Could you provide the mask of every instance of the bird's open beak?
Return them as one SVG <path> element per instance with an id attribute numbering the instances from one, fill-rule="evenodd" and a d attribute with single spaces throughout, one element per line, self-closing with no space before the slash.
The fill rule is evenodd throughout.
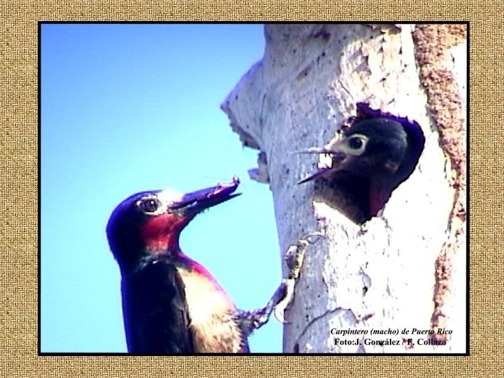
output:
<path id="1" fill-rule="evenodd" d="M 192 214 L 198 213 L 206 209 L 224 202 L 230 199 L 240 195 L 240 193 L 234 193 L 240 182 L 237 177 L 233 177 L 231 183 L 221 184 L 217 184 L 216 186 L 203 189 L 190 193 L 184 194 L 180 200 L 171 204 L 170 209 Z"/>
<path id="2" fill-rule="evenodd" d="M 346 154 L 338 149 L 338 145 L 334 145 L 331 149 L 323 148 L 311 148 L 304 150 L 299 151 L 296 153 L 305 154 L 318 154 L 320 155 L 325 154 L 330 155 L 332 161 L 330 166 L 322 166 L 318 168 L 316 172 L 297 182 L 300 184 L 315 180 L 320 177 L 324 177 L 325 174 L 331 171 L 336 171 L 339 165 L 344 161 L 347 156 Z"/>
<path id="3" fill-rule="evenodd" d="M 317 178 L 321 177 L 327 172 L 331 170 L 331 168 L 329 167 L 321 167 L 314 173 L 299 181 L 298 180 L 298 184 L 302 184 L 316 179 Z"/>

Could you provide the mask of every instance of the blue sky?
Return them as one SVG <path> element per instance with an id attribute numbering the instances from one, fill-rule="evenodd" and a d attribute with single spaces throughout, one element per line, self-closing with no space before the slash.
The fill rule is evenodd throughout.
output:
<path id="1" fill-rule="evenodd" d="M 234 174 L 241 179 L 240 191 L 243 195 L 207 211 L 196 218 L 183 233 L 180 244 L 184 252 L 207 267 L 230 294 L 240 308 L 248 310 L 264 306 L 281 280 L 280 260 L 272 199 L 269 186 L 251 181 L 246 171 L 256 166 L 257 152 L 243 147 L 219 106 L 249 68 L 262 57 L 264 50 L 263 24 L 43 24 L 41 30 L 41 303 L 40 346 L 42 352 L 85 353 L 126 352 L 120 293 L 120 273 L 107 244 L 105 228 L 110 214 L 116 205 L 131 194 L 146 190 L 170 188 L 186 192 L 229 181 Z M 281 352 L 282 328 L 274 318 L 256 333 L 249 340 L 253 352 Z"/>

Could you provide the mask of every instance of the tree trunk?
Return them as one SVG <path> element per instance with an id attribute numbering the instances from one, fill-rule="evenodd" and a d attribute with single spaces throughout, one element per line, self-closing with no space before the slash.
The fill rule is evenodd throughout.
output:
<path id="1" fill-rule="evenodd" d="M 260 150 L 258 166 L 250 175 L 261 182 L 269 182 L 273 196 L 282 256 L 288 247 L 311 232 L 322 231 L 326 236 L 308 247 L 292 304 L 286 314 L 284 333 L 284 353 L 466 353 L 466 301 L 467 287 L 466 264 L 466 117 L 466 69 L 465 25 L 373 25 L 369 24 L 295 25 L 280 24 L 265 26 L 266 48 L 264 56 L 241 80 L 222 105 L 230 120 L 232 129 L 239 134 L 243 145 Z M 314 183 L 296 184 L 316 170 L 321 156 L 292 153 L 311 147 L 321 147 L 327 144 L 350 116 L 354 116 L 357 102 L 368 102 L 371 107 L 414 120 L 420 124 L 426 139 L 424 151 L 413 174 L 394 191 L 381 213 L 362 225 L 356 224 L 314 195 Z"/>

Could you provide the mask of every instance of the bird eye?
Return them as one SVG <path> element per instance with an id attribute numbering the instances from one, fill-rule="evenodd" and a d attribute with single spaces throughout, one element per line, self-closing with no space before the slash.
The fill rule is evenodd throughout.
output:
<path id="1" fill-rule="evenodd" d="M 139 206 L 144 212 L 152 213 L 158 210 L 160 203 L 157 199 L 149 198 L 151 199 L 145 199 L 140 201 Z"/>
<path id="2" fill-rule="evenodd" d="M 365 142 L 366 142 L 365 138 L 360 136 L 351 136 L 347 141 L 348 146 L 352 149 L 356 150 L 360 150 L 361 149 L 365 146 Z"/>

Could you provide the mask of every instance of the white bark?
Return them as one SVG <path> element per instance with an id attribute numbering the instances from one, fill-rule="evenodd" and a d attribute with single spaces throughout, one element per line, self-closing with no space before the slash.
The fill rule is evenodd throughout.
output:
<path id="1" fill-rule="evenodd" d="M 261 181 L 269 181 L 274 200 L 281 254 L 291 245 L 311 231 L 323 230 L 327 236 L 308 248 L 293 304 L 286 314 L 289 322 L 284 329 L 284 352 L 389 353 L 465 352 L 466 299 L 465 222 L 462 233 L 457 234 L 451 245 L 455 250 L 453 282 L 450 288 L 452 299 L 446 311 L 446 328 L 453 331 L 446 346 L 415 345 L 410 349 L 401 340 L 413 337 L 414 342 L 426 336 L 411 335 L 413 329 L 430 330 L 434 307 L 435 263 L 450 235 L 449 227 L 455 192 L 449 162 L 440 146 L 439 136 L 428 113 L 427 98 L 419 80 L 412 34 L 413 25 L 280 25 L 265 26 L 266 50 L 262 61 L 253 66 L 223 103 L 223 109 L 229 116 L 233 130 L 239 134 L 244 145 L 261 150 L 258 169 L 250 173 Z M 344 120 L 355 113 L 356 102 L 368 102 L 375 108 L 415 120 L 420 124 L 426 138 L 425 148 L 415 172 L 393 192 L 382 213 L 360 227 L 313 195 L 313 183 L 298 185 L 298 181 L 314 171 L 320 158 L 316 155 L 299 155 L 290 153 L 310 147 L 321 147 L 329 142 Z M 336 339 L 352 341 L 401 339 L 400 345 L 334 345 Z M 368 335 L 331 335 L 330 330 L 367 329 Z M 398 335 L 370 336 L 371 329 L 384 330 L 399 330 Z M 410 330 L 410 335 L 400 335 L 403 329 Z"/>

